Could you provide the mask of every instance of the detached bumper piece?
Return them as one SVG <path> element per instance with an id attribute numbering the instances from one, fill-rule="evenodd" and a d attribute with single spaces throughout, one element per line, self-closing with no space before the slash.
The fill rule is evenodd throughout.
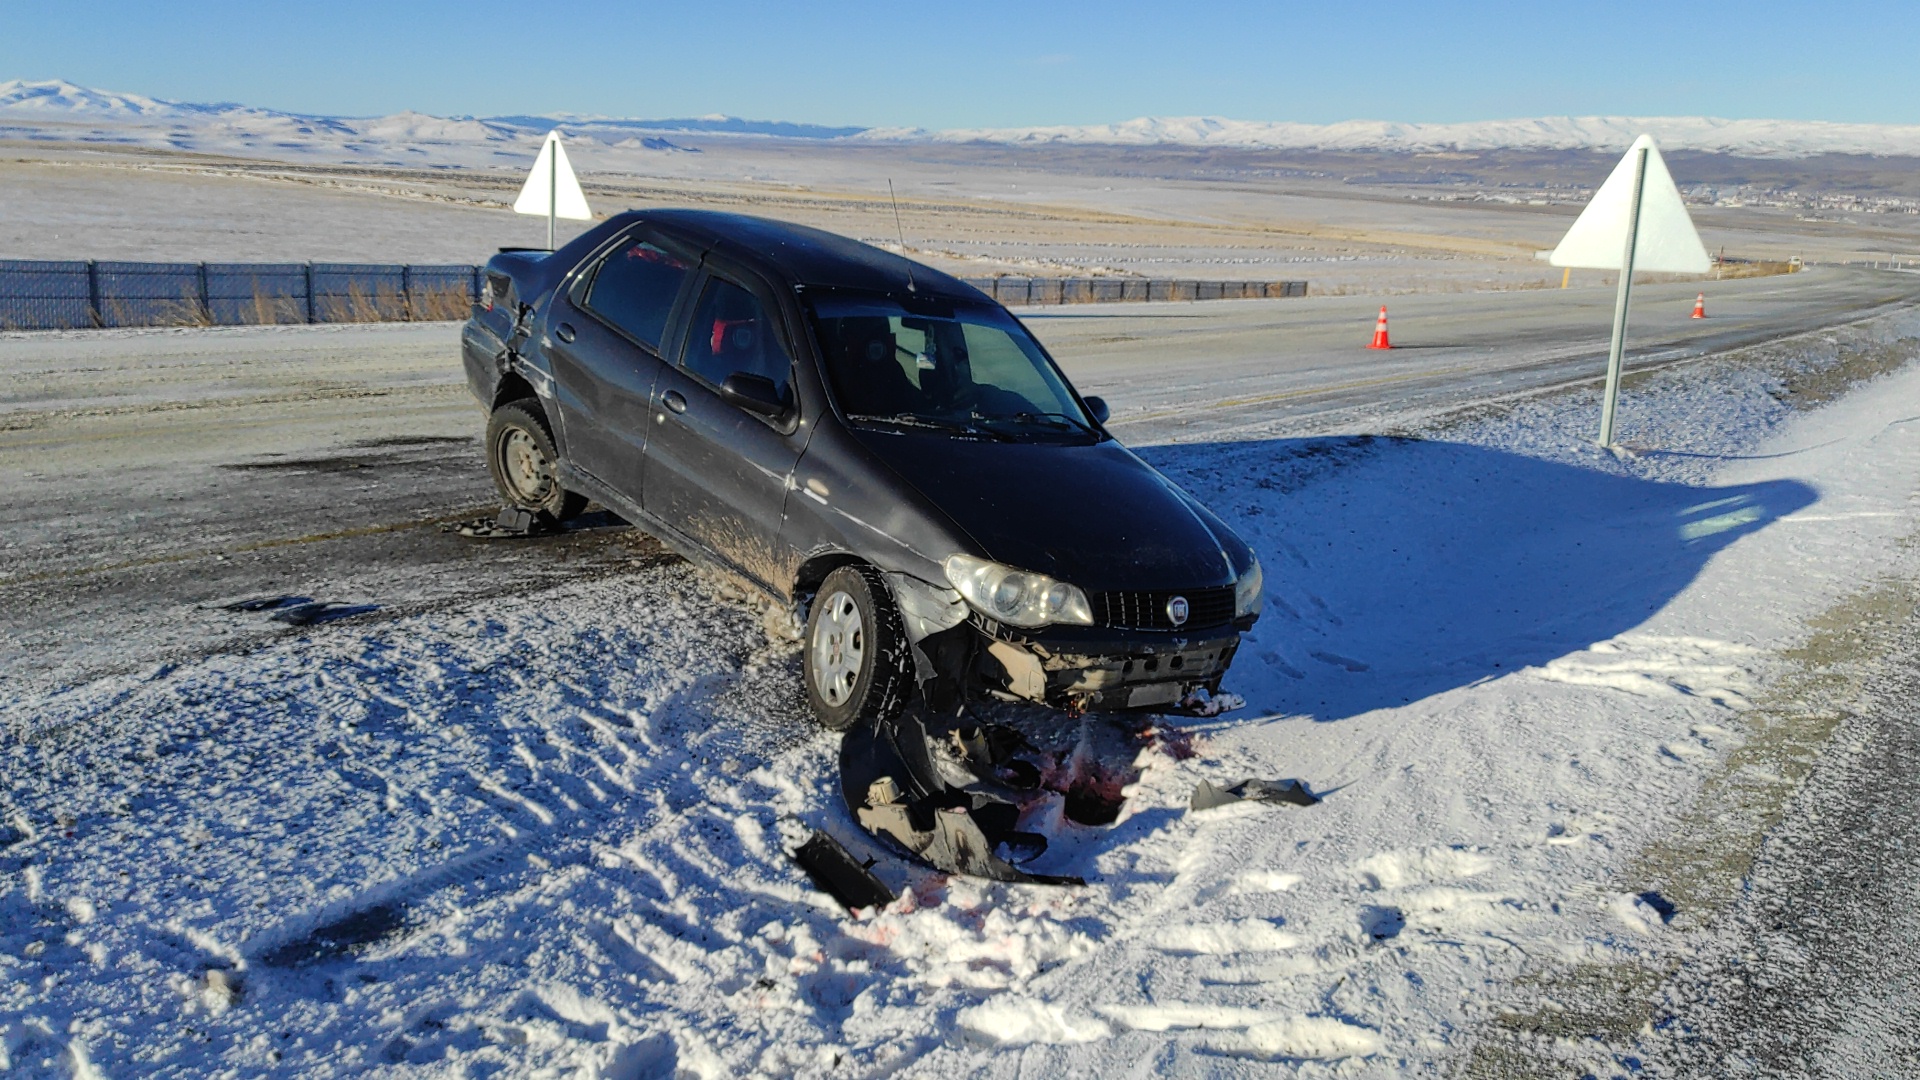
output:
<path id="1" fill-rule="evenodd" d="M 1276 780 L 1248 779 L 1229 785 L 1220 785 L 1204 780 L 1197 785 L 1190 799 L 1190 810 L 1198 811 L 1246 801 L 1303 806 L 1317 805 L 1322 800 L 1308 790 L 1303 782 L 1293 779 Z"/>
<path id="2" fill-rule="evenodd" d="M 841 752 L 842 793 L 847 806 L 864 828 L 908 855 L 942 871 L 1000 881 L 1058 885 L 1084 885 L 1079 877 L 1027 873 L 1015 865 L 1038 856 L 1047 847 L 1044 836 L 1016 830 L 1019 807 L 997 791 L 1013 792 L 1029 779 L 1022 770 L 991 759 L 1005 749 L 1005 740 L 990 729 L 962 727 L 942 733 L 963 755 L 979 782 L 956 786 L 945 779 L 934 759 L 926 715 L 917 703 L 895 719 L 857 726 L 844 737 Z"/>
<path id="3" fill-rule="evenodd" d="M 824 831 L 815 830 L 809 839 L 791 853 L 793 860 L 821 890 L 832 896 L 850 913 L 863 908 L 880 908 L 891 903 L 896 897 L 870 870 L 868 866 L 859 862 L 835 839 Z"/>
<path id="4" fill-rule="evenodd" d="M 448 525 L 443 530 L 470 537 L 486 539 L 510 539 L 545 535 L 562 531 L 559 523 L 545 513 L 510 506 L 502 509 L 496 518 L 491 521 L 480 519 Z"/>

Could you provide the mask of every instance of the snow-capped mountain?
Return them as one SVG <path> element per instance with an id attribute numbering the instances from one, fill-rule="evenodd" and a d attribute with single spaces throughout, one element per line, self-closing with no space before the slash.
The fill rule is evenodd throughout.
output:
<path id="1" fill-rule="evenodd" d="M 518 155 L 556 124 L 578 141 L 628 147 L 639 133 L 831 140 L 1013 144 L 1163 145 L 1276 149 L 1365 150 L 1413 152 L 1512 149 L 1621 151 L 1641 132 L 1652 134 L 1665 149 L 1710 151 L 1752 157 L 1801 157 L 1826 153 L 1920 157 L 1920 126 L 1696 117 L 1554 117 L 1440 124 L 1358 120 L 1329 124 L 1236 120 L 1219 117 L 1148 117 L 1099 125 L 949 129 L 836 127 L 715 115 L 682 119 L 642 119 L 573 114 L 441 117 L 410 111 L 371 119 L 298 114 L 235 104 L 193 104 L 88 88 L 61 81 L 0 81 L 0 124 L 13 128 L 38 123 L 60 126 L 69 138 L 75 125 L 97 127 L 90 141 L 159 144 L 181 149 L 288 154 L 419 154 L 425 146 L 475 149 L 472 161 Z"/>
<path id="2" fill-rule="evenodd" d="M 1023 144 L 1199 145 L 1249 148 L 1425 151 L 1510 149 L 1623 150 L 1641 133 L 1651 134 L 1665 147 L 1763 157 L 1795 157 L 1827 153 L 1886 155 L 1920 155 L 1920 125 L 1886 125 L 1774 120 L 1734 120 L 1706 117 L 1557 117 L 1436 124 L 1359 120 L 1322 125 L 1284 122 L 1245 121 L 1216 117 L 1145 117 L 1119 123 L 1099 125 L 942 130 L 868 129 L 861 138 Z"/>

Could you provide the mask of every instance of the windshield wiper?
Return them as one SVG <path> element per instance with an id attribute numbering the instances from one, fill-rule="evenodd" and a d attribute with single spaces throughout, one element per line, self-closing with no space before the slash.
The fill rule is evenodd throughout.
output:
<path id="1" fill-rule="evenodd" d="M 1007 416 L 986 416 L 976 413 L 973 418 L 977 421 L 1009 421 L 1017 423 L 1044 422 L 1053 426 L 1069 428 L 1088 434 L 1097 434 L 1096 430 L 1082 420 L 1066 413 L 1058 412 L 1023 411 Z"/>
<path id="2" fill-rule="evenodd" d="M 847 419 L 854 422 L 877 423 L 942 431 L 952 433 L 986 437 L 1002 441 L 1011 438 L 1004 433 L 981 427 L 972 422 L 963 422 L 911 413 L 898 413 L 889 415 L 865 414 L 849 414 Z"/>

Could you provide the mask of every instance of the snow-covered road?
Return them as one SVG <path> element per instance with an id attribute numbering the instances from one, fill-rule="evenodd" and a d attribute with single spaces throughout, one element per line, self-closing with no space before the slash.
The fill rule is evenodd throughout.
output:
<path id="1" fill-rule="evenodd" d="M 36 663 L 0 706 L 0 1061 L 28 1075 L 364 1074 L 507 1075 L 1439 1075 L 1463 1060 L 1489 1076 L 1533 1062 L 1617 1069 L 1619 1042 L 1586 1044 L 1533 1017 L 1553 981 L 1584 970 L 1666 972 L 1716 917 L 1696 864 L 1645 859 L 1752 748 L 1817 617 L 1881 581 L 1915 579 L 1920 316 L 1896 315 L 1666 370 L 1631 385 L 1621 458 L 1592 449 L 1593 393 L 1582 387 L 1438 414 L 1378 409 L 1370 434 L 1318 434 L 1285 417 L 1143 452 L 1241 528 L 1269 570 L 1268 608 L 1230 678 L 1246 710 L 1151 733 L 1108 762 L 1127 797 L 1113 826 L 1046 822 L 1059 838 L 1041 869 L 1087 876 L 1083 890 L 952 881 L 888 858 L 876 869 L 905 897 L 880 916 L 850 921 L 789 864 L 784 850 L 818 826 L 872 855 L 836 798 L 835 740 L 813 728 L 797 692 L 796 654 L 747 599 L 615 527 L 497 553 L 425 528 L 233 547 L 214 570 L 224 526 L 202 501 L 143 509 L 154 567 L 207 565 L 202 601 L 252 587 L 389 603 L 384 611 L 298 630 L 193 605 L 179 576 L 166 603 L 144 602 L 131 563 L 102 597 L 54 576 L 42 582 L 104 618 L 123 607 L 126 661 L 111 663 L 96 631 L 83 664 Z M 1185 809 L 1195 781 L 1297 776 L 1327 796 L 1318 807 Z M 301 456 L 275 483 L 318 486 L 340 500 L 399 500 L 391 454 L 369 478 Z M 11 614 L 9 656 L 62 649 L 57 639 L 24 648 Z"/>

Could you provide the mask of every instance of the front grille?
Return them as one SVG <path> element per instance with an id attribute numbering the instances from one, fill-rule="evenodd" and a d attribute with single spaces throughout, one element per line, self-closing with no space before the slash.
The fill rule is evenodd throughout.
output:
<path id="1" fill-rule="evenodd" d="M 1140 591 L 1119 591 L 1096 594 L 1094 601 L 1094 616 L 1104 626 L 1117 629 L 1180 630 L 1187 631 L 1213 628 L 1231 623 L 1235 612 L 1235 592 L 1232 586 L 1188 590 Z M 1176 596 L 1185 596 L 1189 606 L 1189 619 L 1176 629 L 1167 611 L 1168 602 Z"/>

